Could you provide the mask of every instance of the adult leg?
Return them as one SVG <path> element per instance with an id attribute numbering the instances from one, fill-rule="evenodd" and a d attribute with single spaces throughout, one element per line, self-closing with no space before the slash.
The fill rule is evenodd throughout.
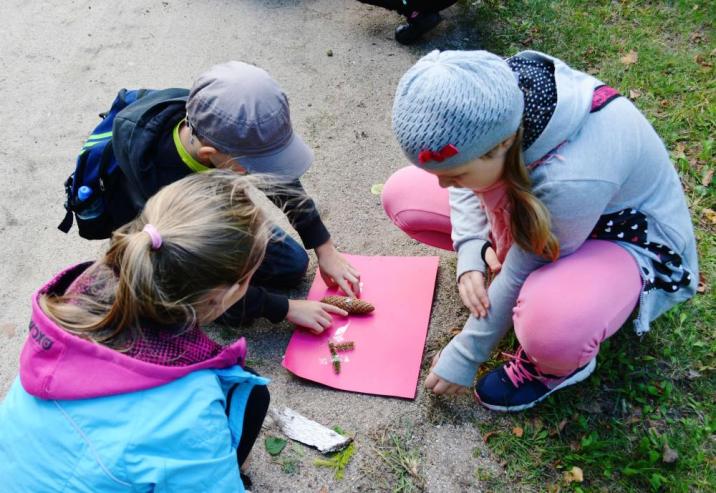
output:
<path id="1" fill-rule="evenodd" d="M 601 343 L 617 331 L 624 323 L 637 304 L 642 285 L 637 263 L 626 250 L 613 242 L 594 240 L 587 242 L 574 253 L 545 266 L 530 274 L 521 290 L 513 315 L 515 334 L 522 347 L 511 361 L 482 378 L 476 386 L 476 392 L 483 404 L 492 409 L 503 411 L 517 411 L 531 407 L 555 391 L 584 379 L 594 370 L 596 357 Z"/>
<path id="2" fill-rule="evenodd" d="M 447 190 L 439 187 L 437 180 L 434 176 L 414 166 L 408 166 L 397 171 L 385 183 L 381 198 L 384 209 L 389 218 L 402 230 L 411 237 L 425 244 L 448 250 L 452 250 L 449 195 Z"/>

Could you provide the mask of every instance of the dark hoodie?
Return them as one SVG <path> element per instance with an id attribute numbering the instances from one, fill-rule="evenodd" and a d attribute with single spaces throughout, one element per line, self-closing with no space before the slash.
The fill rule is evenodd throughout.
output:
<path id="1" fill-rule="evenodd" d="M 173 128 L 186 116 L 186 102 L 189 90 L 179 88 L 171 88 L 152 92 L 126 108 L 116 116 L 113 126 L 112 146 L 121 170 L 108 203 L 114 229 L 130 221 L 140 213 L 148 199 L 163 187 L 189 175 L 193 172 L 180 158 L 172 137 Z M 327 242 L 330 235 L 311 199 L 301 200 L 307 195 L 298 179 L 286 185 L 286 190 L 279 193 L 268 193 L 268 196 L 275 205 L 285 212 L 291 224 L 298 233 L 306 249 L 313 249 Z M 288 299 L 284 296 L 274 294 L 255 286 L 250 286 L 245 302 L 260 307 L 259 315 L 277 323 L 284 319 L 288 310 Z"/>

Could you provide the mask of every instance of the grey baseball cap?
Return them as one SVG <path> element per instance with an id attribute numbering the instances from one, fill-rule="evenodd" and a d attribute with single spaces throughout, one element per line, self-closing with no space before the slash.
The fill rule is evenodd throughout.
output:
<path id="1" fill-rule="evenodd" d="M 292 129 L 288 99 L 283 91 L 267 72 L 253 65 L 232 60 L 212 67 L 198 77 L 190 91 L 186 106 L 187 112 L 187 123 L 202 142 L 232 156 L 251 173 L 270 173 L 282 178 L 297 179 L 309 168 L 314 159 L 313 152 Z"/>

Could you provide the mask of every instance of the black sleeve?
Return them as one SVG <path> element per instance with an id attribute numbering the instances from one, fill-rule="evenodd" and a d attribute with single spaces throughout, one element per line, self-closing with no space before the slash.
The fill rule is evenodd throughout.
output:
<path id="1" fill-rule="evenodd" d="M 279 323 L 287 317 L 289 300 L 286 296 L 270 293 L 262 287 L 250 286 L 245 296 L 245 304 L 247 312 L 253 312 L 246 314 L 249 319 L 261 317 L 267 318 L 271 323 Z"/>
<path id="2" fill-rule="evenodd" d="M 323 244 L 330 239 L 330 234 L 321 219 L 314 202 L 306 193 L 299 179 L 287 184 L 278 192 L 268 192 L 268 196 L 275 205 L 285 212 L 291 224 L 298 233 L 306 249 L 313 249 Z"/>

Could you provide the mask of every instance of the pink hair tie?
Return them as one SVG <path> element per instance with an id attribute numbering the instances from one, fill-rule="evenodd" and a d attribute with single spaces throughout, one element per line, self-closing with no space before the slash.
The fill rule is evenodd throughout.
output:
<path id="1" fill-rule="evenodd" d="M 161 246 L 163 241 L 161 236 L 158 230 L 154 226 L 150 224 L 146 224 L 142 231 L 147 233 L 150 236 L 152 244 L 152 250 L 158 250 Z"/>

